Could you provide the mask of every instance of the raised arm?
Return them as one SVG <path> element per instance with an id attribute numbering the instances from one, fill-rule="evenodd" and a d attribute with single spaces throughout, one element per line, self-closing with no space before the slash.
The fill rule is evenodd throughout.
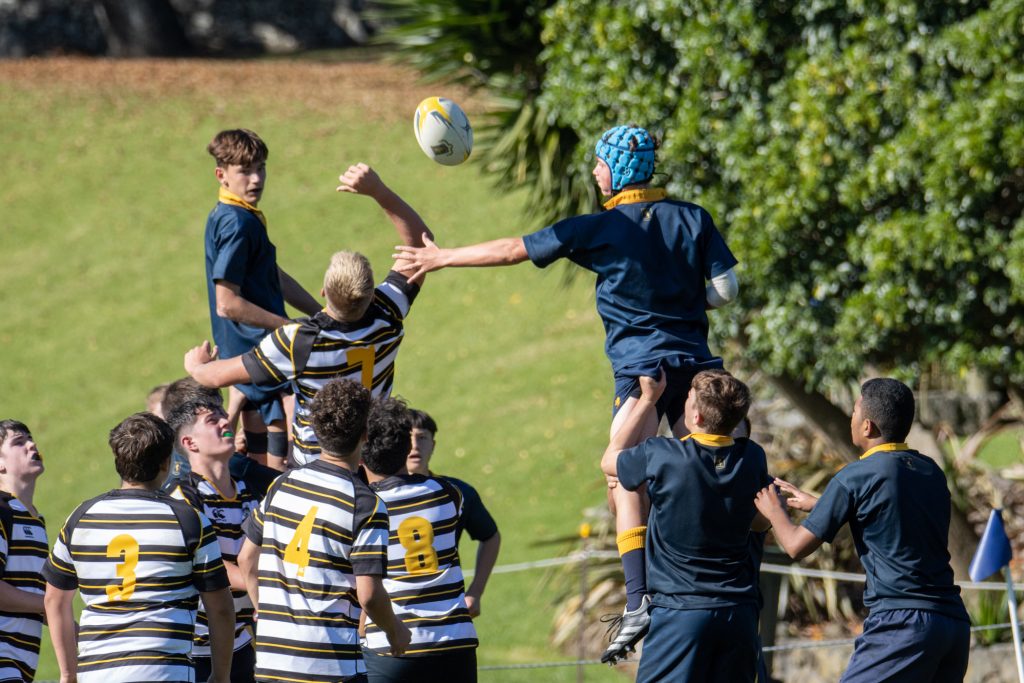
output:
<path id="1" fill-rule="evenodd" d="M 289 304 L 309 316 L 313 316 L 323 308 L 319 301 L 304 289 L 295 279 L 278 266 L 279 279 L 284 299 Z"/>
<path id="2" fill-rule="evenodd" d="M 632 408 L 621 427 L 612 434 L 609 444 L 602 458 L 601 464 L 602 470 L 608 476 L 617 477 L 618 457 L 621 452 L 638 444 L 643 433 L 643 428 L 650 412 L 655 410 L 657 402 L 663 393 L 667 383 L 664 373 L 662 371 L 658 379 L 647 377 L 640 377 L 641 394 Z"/>
<path id="3" fill-rule="evenodd" d="M 211 347 L 208 341 L 204 341 L 202 345 L 195 347 L 186 353 L 184 360 L 184 367 L 190 376 L 203 386 L 214 388 L 219 388 L 235 384 L 251 382 L 251 378 L 243 363 L 241 356 L 217 361 L 217 349 Z"/>
<path id="4" fill-rule="evenodd" d="M 339 177 L 340 184 L 336 191 L 370 196 L 377 202 L 394 226 L 403 244 L 418 247 L 424 245 L 423 237 L 432 239 L 433 235 L 416 211 L 382 181 L 376 172 L 365 163 L 359 163 L 349 167 L 347 171 Z"/>
<path id="5" fill-rule="evenodd" d="M 426 273 L 449 267 L 485 267 L 514 265 L 524 261 L 529 257 L 522 237 L 514 237 L 495 240 L 467 246 L 447 249 L 440 248 L 427 238 L 424 239 L 425 247 L 397 246 L 393 257 L 397 262 L 397 268 L 406 273 L 412 272 L 409 281 L 418 283 Z"/>

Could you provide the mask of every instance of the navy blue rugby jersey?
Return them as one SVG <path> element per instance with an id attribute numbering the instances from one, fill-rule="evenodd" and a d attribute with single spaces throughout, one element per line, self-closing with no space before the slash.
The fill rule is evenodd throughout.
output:
<path id="1" fill-rule="evenodd" d="M 646 483 L 651 503 L 646 550 L 648 588 L 654 605 L 680 609 L 707 609 L 744 604 L 757 604 L 757 571 L 749 548 L 750 528 L 756 514 L 754 499 L 758 491 L 769 483 L 765 454 L 761 447 L 748 439 L 706 434 L 691 434 L 681 439 L 654 437 L 618 454 L 617 467 L 619 482 L 631 491 Z"/>
<path id="2" fill-rule="evenodd" d="M 830 482 L 802 526 L 825 542 L 831 542 L 841 527 L 848 522 L 867 578 L 863 601 L 870 610 L 919 609 L 939 612 L 955 618 L 968 619 L 958 588 L 954 583 L 947 543 L 951 509 L 951 500 L 944 473 L 934 461 L 902 444 L 883 444 L 866 452 L 858 461 L 845 465 Z"/>
<path id="3" fill-rule="evenodd" d="M 265 328 L 238 323 L 218 315 L 216 309 L 215 281 L 222 280 L 240 286 L 240 297 L 275 314 L 286 316 L 285 304 L 276 259 L 276 247 L 270 240 L 266 229 L 256 215 L 241 207 L 219 202 L 208 216 L 205 234 L 205 255 L 208 298 L 213 337 L 223 359 L 237 356 L 256 346 L 267 333 Z"/>
<path id="4" fill-rule="evenodd" d="M 490 540 L 498 531 L 497 524 L 484 504 L 475 488 L 468 483 L 454 477 L 430 474 L 435 477 L 441 478 L 456 486 L 462 495 L 463 499 L 462 512 L 460 516 L 457 530 L 456 547 L 461 539 L 462 532 L 466 531 L 471 539 L 480 542 Z"/>
<path id="5" fill-rule="evenodd" d="M 530 261 L 542 268 L 563 257 L 597 274 L 596 289 L 597 309 L 606 329 L 606 352 L 615 373 L 653 375 L 662 359 L 684 355 L 701 362 L 712 357 L 707 344 L 706 281 L 725 272 L 738 264 L 707 211 L 695 204 L 664 199 L 664 190 L 635 190 L 621 193 L 607 203 L 608 211 L 566 219 L 523 237 Z"/>

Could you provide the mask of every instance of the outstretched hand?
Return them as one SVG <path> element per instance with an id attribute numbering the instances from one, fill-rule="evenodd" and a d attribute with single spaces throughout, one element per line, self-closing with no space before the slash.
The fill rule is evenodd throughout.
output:
<path id="1" fill-rule="evenodd" d="M 422 283 L 423 279 L 427 273 L 440 269 L 445 266 L 443 259 L 445 250 L 441 249 L 425 234 L 422 238 L 425 246 L 419 247 L 404 245 L 399 245 L 394 248 L 398 251 L 391 256 L 396 260 L 396 270 L 405 274 L 412 273 L 408 278 L 409 282 L 417 284 Z"/>
<path id="2" fill-rule="evenodd" d="M 191 376 L 197 368 L 210 362 L 216 359 L 218 354 L 218 347 L 211 347 L 209 341 L 205 341 L 200 345 L 193 348 L 186 353 L 184 357 L 184 368 Z"/>
<path id="3" fill-rule="evenodd" d="M 380 196 L 388 189 L 376 172 L 365 163 L 357 163 L 349 167 L 344 174 L 339 176 L 340 185 L 337 187 L 337 191 L 369 196 L 375 198 Z"/>
<path id="4" fill-rule="evenodd" d="M 788 507 L 806 512 L 811 512 L 819 498 L 798 488 L 792 484 L 783 480 L 776 478 L 774 483 L 779 488 L 781 492 L 787 496 L 786 501 Z"/>
<path id="5" fill-rule="evenodd" d="M 774 486 L 770 484 L 768 486 L 760 490 L 756 495 L 754 502 L 757 509 L 764 517 L 771 521 L 780 513 L 785 514 L 780 497 Z"/>

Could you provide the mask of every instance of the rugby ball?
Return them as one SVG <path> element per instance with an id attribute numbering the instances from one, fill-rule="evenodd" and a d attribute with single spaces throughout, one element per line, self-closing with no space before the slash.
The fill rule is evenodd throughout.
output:
<path id="1" fill-rule="evenodd" d="M 450 166 L 461 164 L 470 156 L 473 143 L 473 135 L 472 128 L 467 117 L 461 108 L 452 100 L 441 97 L 430 97 L 425 99 L 418 105 L 414 117 L 414 130 L 417 141 L 425 154 L 439 164 Z"/>

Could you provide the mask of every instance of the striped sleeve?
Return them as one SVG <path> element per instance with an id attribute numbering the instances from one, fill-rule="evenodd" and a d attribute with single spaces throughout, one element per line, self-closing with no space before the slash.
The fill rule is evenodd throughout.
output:
<path id="1" fill-rule="evenodd" d="M 56 540 L 42 571 L 43 576 L 48 583 L 61 590 L 74 590 L 78 588 L 78 579 L 75 567 L 68 546 L 69 525 L 65 524 Z"/>
<path id="2" fill-rule="evenodd" d="M 207 592 L 221 589 L 230 585 L 227 573 L 223 563 L 219 543 L 215 532 L 210 522 L 203 514 L 196 512 L 201 524 L 199 541 L 193 556 L 192 570 L 193 584 L 199 592 Z"/>
<path id="3" fill-rule="evenodd" d="M 267 503 L 271 497 L 270 492 L 250 514 L 243 523 L 242 530 L 247 539 L 257 546 L 262 546 L 265 514 Z"/>
<path id="4" fill-rule="evenodd" d="M 242 361 L 254 384 L 261 385 L 275 385 L 294 379 L 296 375 L 295 344 L 299 323 L 292 323 L 276 329 L 263 338 L 259 345 L 241 356 Z"/>
<path id="5" fill-rule="evenodd" d="M 388 544 L 389 540 L 389 522 L 387 509 L 383 501 L 368 489 L 357 486 L 355 493 L 355 510 L 353 527 L 355 535 L 350 558 L 354 575 L 386 576 Z"/>
<path id="6" fill-rule="evenodd" d="M 403 320 L 419 292 L 419 285 L 409 283 L 406 276 L 396 271 L 390 271 L 384 282 L 377 287 L 377 293 L 387 299 L 386 308 L 390 308 L 396 319 Z"/>
<path id="7" fill-rule="evenodd" d="M 4 501 L 0 506 L 0 574 L 2 574 L 6 566 L 9 549 L 9 540 L 11 536 L 11 531 L 13 527 L 13 512 L 9 505 Z"/>

